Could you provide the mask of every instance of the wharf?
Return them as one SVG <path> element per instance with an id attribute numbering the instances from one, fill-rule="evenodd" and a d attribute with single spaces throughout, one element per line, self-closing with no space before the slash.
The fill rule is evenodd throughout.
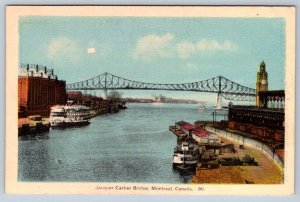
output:
<path id="1" fill-rule="evenodd" d="M 206 153 L 201 156 L 202 161 L 199 160 L 196 172 L 192 179 L 193 183 L 241 184 L 279 184 L 283 183 L 283 167 L 278 165 L 275 159 L 270 157 L 269 153 L 253 146 L 252 141 L 248 141 L 237 134 L 235 139 L 232 134 L 227 136 L 221 135 L 220 129 L 216 132 L 209 122 L 197 122 L 195 125 L 204 129 L 214 135 L 219 137 L 220 141 L 218 144 L 213 144 L 209 143 L 204 144 L 193 137 L 193 141 L 197 142 L 200 147 L 205 146 Z M 170 131 L 178 137 L 178 141 L 182 137 L 187 136 L 187 134 L 191 134 L 194 132 L 181 130 L 173 126 L 169 126 Z M 254 164 L 245 164 L 242 162 L 246 155 L 251 158 L 257 163 Z M 217 162 L 226 160 L 225 164 Z M 214 162 L 219 165 L 215 166 Z M 222 125 L 220 123 L 215 125 Z M 178 122 L 174 125 L 178 124 Z"/>
<path id="2" fill-rule="evenodd" d="M 182 138 L 188 137 L 187 136 L 183 131 L 178 129 L 174 126 L 169 126 L 169 130 L 175 135 L 179 138 L 181 139 Z"/>
<path id="3" fill-rule="evenodd" d="M 256 149 L 251 147 L 245 146 L 241 150 L 239 147 L 240 143 L 226 138 L 221 137 L 222 142 L 230 143 L 233 144 L 237 151 L 234 155 L 239 158 L 243 157 L 247 154 L 254 158 L 258 165 L 259 166 L 221 166 L 216 169 L 197 169 L 195 174 L 192 179 L 192 183 L 207 183 L 230 184 L 279 184 L 283 183 L 283 171 L 278 168 L 271 159 L 267 157 L 264 153 Z M 222 157 L 222 155 L 219 156 Z"/>
<path id="4" fill-rule="evenodd" d="M 29 119 L 31 118 L 19 118 L 18 121 L 18 135 L 20 136 L 32 134 L 35 134 L 43 132 L 49 131 L 50 127 L 49 118 L 42 118 L 42 120 L 40 121 L 34 121 Z"/>
<path id="5" fill-rule="evenodd" d="M 21 125 L 27 124 L 31 126 L 32 126 L 34 125 L 30 125 L 30 122 L 28 118 L 19 118 L 18 121 L 18 128 L 20 128 L 23 126 Z M 42 119 L 43 121 L 41 122 L 45 125 L 49 124 L 49 118 L 44 118 Z"/>
<path id="6" fill-rule="evenodd" d="M 91 110 L 91 118 L 101 115 L 108 113 L 108 109 L 107 108 L 104 108 L 100 109 L 95 109 Z"/>

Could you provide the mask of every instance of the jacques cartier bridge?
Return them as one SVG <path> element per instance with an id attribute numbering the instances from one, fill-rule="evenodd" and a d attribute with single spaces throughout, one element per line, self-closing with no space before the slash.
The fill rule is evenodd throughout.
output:
<path id="1" fill-rule="evenodd" d="M 217 108 L 221 107 L 221 97 L 222 97 L 228 100 L 241 101 L 255 101 L 256 91 L 255 89 L 241 85 L 230 80 L 222 76 L 219 76 L 205 80 L 190 83 L 168 84 L 150 83 L 132 80 L 124 78 L 106 72 L 93 78 L 78 82 L 69 84 L 67 84 L 67 90 L 104 90 L 104 96 L 106 100 L 107 96 L 107 90 L 155 90 L 178 91 L 188 91 L 197 92 L 216 93 L 218 97 L 217 98 Z"/>

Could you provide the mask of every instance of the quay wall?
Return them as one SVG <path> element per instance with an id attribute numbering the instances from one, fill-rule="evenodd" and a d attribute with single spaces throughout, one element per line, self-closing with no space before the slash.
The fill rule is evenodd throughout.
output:
<path id="1" fill-rule="evenodd" d="M 109 113 L 108 110 L 108 108 L 104 108 L 100 109 L 95 109 L 91 110 L 92 113 L 91 118 L 101 115 L 108 113 Z"/>
<path id="2" fill-rule="evenodd" d="M 205 126 L 205 128 L 206 130 L 222 137 L 227 138 L 231 140 L 236 141 L 243 145 L 251 147 L 261 151 L 269 158 L 271 159 L 280 170 L 283 170 L 284 166 L 284 162 L 279 158 L 275 151 L 274 151 L 267 145 L 263 143 L 253 139 L 241 136 L 237 134 L 230 132 L 214 128 L 214 127 L 209 126 Z"/>

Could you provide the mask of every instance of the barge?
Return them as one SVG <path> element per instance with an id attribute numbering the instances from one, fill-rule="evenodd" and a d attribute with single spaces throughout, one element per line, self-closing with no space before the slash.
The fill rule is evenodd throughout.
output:
<path id="1" fill-rule="evenodd" d="M 48 120 L 39 115 L 32 115 L 25 118 L 20 118 L 18 121 L 18 136 L 30 135 L 34 135 L 45 132 L 49 131 L 50 127 Z"/>

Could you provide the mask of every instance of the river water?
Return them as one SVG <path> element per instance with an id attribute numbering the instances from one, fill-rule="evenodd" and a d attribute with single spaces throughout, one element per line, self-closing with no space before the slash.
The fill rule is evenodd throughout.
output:
<path id="1" fill-rule="evenodd" d="M 192 179 L 190 175 L 184 176 L 180 174 L 172 169 L 172 161 L 173 149 L 176 144 L 176 138 L 168 129 L 169 125 L 173 125 L 177 121 L 184 120 L 192 123 L 197 120 L 212 120 L 212 111 L 208 110 L 204 112 L 199 110 L 199 105 L 191 104 L 127 104 L 128 109 L 114 114 L 109 114 L 103 115 L 93 118 L 89 126 L 61 129 L 55 129 L 36 137 L 25 137 L 19 138 L 18 165 L 18 177 L 19 181 L 72 182 L 133 182 L 156 183 L 185 183 Z"/>

